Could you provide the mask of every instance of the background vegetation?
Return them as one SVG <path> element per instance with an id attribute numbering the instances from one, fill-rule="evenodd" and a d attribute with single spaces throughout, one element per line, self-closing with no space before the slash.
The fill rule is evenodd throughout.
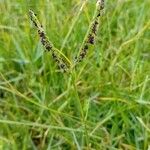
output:
<path id="1" fill-rule="evenodd" d="M 0 149 L 5 150 L 24 150 L 31 149 L 55 150 L 62 149 L 67 150 L 71 149 L 116 150 L 147 150 L 150 145 L 150 70 L 150 0 L 106 0 L 105 5 L 105 13 L 102 19 L 95 47 L 91 48 L 85 60 L 78 66 L 73 74 L 63 73 L 59 72 L 49 53 L 45 52 L 40 42 L 36 31 L 29 18 L 28 11 L 30 8 L 36 12 L 46 31 L 48 36 L 57 48 L 61 49 L 63 53 L 67 55 L 69 59 L 73 60 L 81 45 L 93 15 L 95 7 L 96 0 L 25 0 L 0 0 Z"/>

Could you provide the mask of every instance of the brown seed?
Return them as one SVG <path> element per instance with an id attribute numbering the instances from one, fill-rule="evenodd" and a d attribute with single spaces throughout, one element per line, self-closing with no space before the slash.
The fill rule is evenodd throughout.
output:
<path id="1" fill-rule="evenodd" d="M 94 35 L 90 34 L 89 33 L 88 39 L 88 43 L 92 44 L 93 46 L 94 42 Z"/>

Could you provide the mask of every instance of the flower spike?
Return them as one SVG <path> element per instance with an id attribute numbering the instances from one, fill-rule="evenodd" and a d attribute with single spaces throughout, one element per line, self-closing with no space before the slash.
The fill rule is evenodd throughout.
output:
<path id="1" fill-rule="evenodd" d="M 52 57 L 56 63 L 63 72 L 66 72 L 69 68 L 68 64 L 66 63 L 62 57 L 60 57 L 60 55 L 58 54 L 60 54 L 65 58 L 67 59 L 65 60 L 68 60 L 65 55 L 61 53 L 58 49 L 55 48 L 53 44 L 49 41 L 48 37 L 47 37 L 42 25 L 40 23 L 36 16 L 32 10 L 29 10 L 29 12 L 30 18 L 36 28 L 37 28 L 39 36 L 40 36 L 41 42 L 43 46 L 44 46 L 47 51 L 51 51 L 52 53 Z"/>

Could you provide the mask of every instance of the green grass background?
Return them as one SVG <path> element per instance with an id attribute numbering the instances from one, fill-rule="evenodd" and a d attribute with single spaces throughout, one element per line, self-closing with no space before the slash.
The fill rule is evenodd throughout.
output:
<path id="1" fill-rule="evenodd" d="M 72 61 L 78 52 L 94 13 L 96 0 L 88 0 L 87 1 L 76 0 L 0 0 L 0 149 L 5 150 L 77 150 L 145 150 L 150 149 L 150 63 L 150 0 L 106 0 L 105 5 L 105 14 L 101 19 L 101 23 L 97 37 L 95 46 L 90 49 L 85 60 L 77 66 L 76 70 L 71 74 L 59 72 L 49 53 L 45 52 L 41 44 L 36 30 L 30 20 L 28 14 L 29 9 L 33 9 L 42 23 L 50 39 L 56 47 L 62 51 Z"/>

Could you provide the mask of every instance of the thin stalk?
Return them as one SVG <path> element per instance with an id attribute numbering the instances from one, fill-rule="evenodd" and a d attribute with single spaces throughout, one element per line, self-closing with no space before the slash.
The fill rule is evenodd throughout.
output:
<path id="1" fill-rule="evenodd" d="M 69 37 L 73 30 L 75 25 L 78 20 L 81 13 L 84 7 L 87 2 L 87 0 L 85 0 L 82 5 L 78 13 L 77 14 L 75 19 L 74 19 L 72 24 L 63 42 L 62 46 L 60 50 L 62 51 L 64 48 L 69 38 Z"/>

